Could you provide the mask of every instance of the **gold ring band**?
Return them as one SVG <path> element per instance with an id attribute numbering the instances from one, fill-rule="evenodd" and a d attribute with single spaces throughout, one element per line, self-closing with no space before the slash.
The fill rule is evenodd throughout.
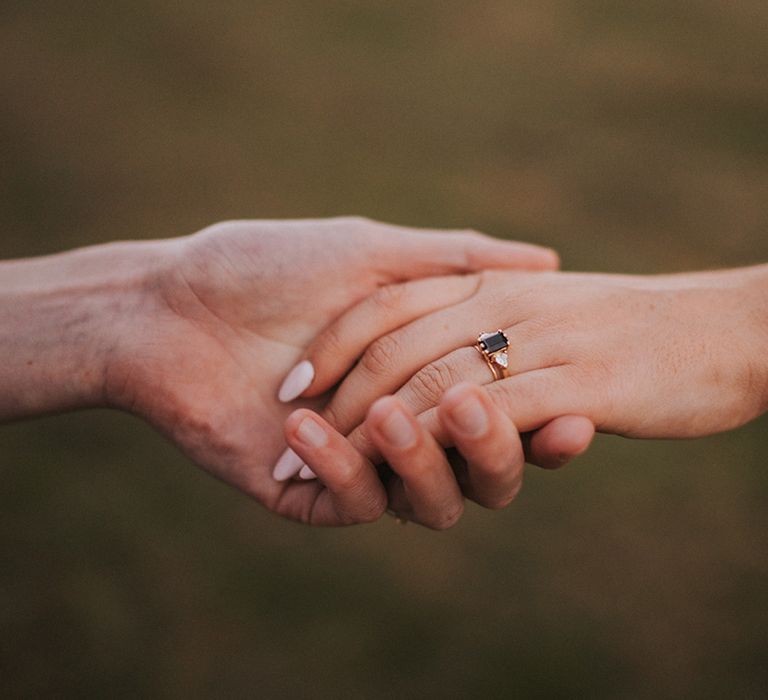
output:
<path id="1" fill-rule="evenodd" d="M 499 380 L 509 377 L 509 358 L 508 354 L 509 346 L 509 342 L 503 330 L 499 329 L 495 332 L 487 333 L 481 333 L 478 337 L 477 344 L 474 346 L 480 353 L 493 374 L 494 380 Z"/>

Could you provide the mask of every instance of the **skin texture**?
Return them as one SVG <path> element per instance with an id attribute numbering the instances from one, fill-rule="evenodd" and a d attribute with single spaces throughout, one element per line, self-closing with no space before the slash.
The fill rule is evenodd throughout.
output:
<path id="1" fill-rule="evenodd" d="M 553 252 L 533 246 L 496 241 L 472 232 L 424 232 L 352 218 L 330 220 L 234 222 L 219 224 L 190 237 L 158 242 L 113 244 L 35 260 L 0 264 L 0 342 L 6 362 L 0 371 L 4 389 L 0 404 L 0 420 L 11 420 L 49 412 L 94 406 L 109 406 L 133 413 L 150 422 L 207 471 L 252 496 L 279 515 L 314 524 L 344 524 L 375 519 L 383 512 L 387 498 L 370 464 L 362 483 L 352 483 L 359 505 L 350 506 L 349 488 L 336 490 L 320 483 L 275 482 L 270 469 L 285 446 L 281 428 L 292 409 L 277 401 L 278 384 L 313 339 L 338 316 L 384 286 L 432 275 L 461 275 L 491 266 L 549 271 L 559 264 Z M 302 402 L 306 408 L 323 409 L 330 396 L 323 394 Z"/>
<path id="2" fill-rule="evenodd" d="M 348 437 L 349 444 L 372 462 L 389 457 L 367 407 L 379 397 L 394 393 L 398 404 L 446 449 L 457 443 L 438 408 L 446 391 L 463 380 L 486 386 L 486 396 L 522 431 L 532 431 L 563 415 L 586 416 L 600 431 L 638 438 L 694 438 L 735 428 L 768 411 L 768 265 L 736 270 L 652 277 L 562 273 L 531 274 L 493 271 L 480 273 L 471 298 L 412 321 L 409 304 L 419 308 L 424 285 L 431 285 L 430 294 L 438 294 L 445 280 L 426 281 L 418 290 L 408 283 L 386 293 L 401 300 L 401 311 L 375 314 L 368 299 L 334 323 L 310 346 L 304 357 L 318 369 L 306 396 L 345 378 L 322 415 Z M 473 345 L 477 332 L 501 327 L 510 340 L 510 378 L 495 382 Z M 358 358 L 340 348 L 366 348 Z"/>
<path id="3" fill-rule="evenodd" d="M 397 397 L 385 397 L 374 403 L 368 413 L 365 428 L 373 444 L 390 468 L 384 475 L 390 512 L 403 519 L 441 530 L 453 526 L 462 514 L 466 497 L 489 509 L 500 509 L 510 504 L 521 490 L 525 457 L 522 439 L 514 425 L 479 386 L 464 382 L 449 390 L 442 399 L 438 413 L 441 428 L 454 448 L 446 452 L 406 406 Z M 371 473 L 369 460 L 321 417 L 304 408 L 290 416 L 286 424 L 286 437 L 292 448 L 311 465 L 321 480 L 338 490 L 345 485 L 349 510 L 365 508 L 370 494 L 375 492 L 373 483 L 357 488 Z M 564 417 L 552 422 L 533 439 L 545 441 L 533 450 L 545 451 L 560 466 L 587 449 L 594 434 L 594 427 L 586 418 Z M 325 434 L 322 444 L 308 445 L 301 437 L 302 427 L 310 421 Z M 561 452 L 547 452 L 554 443 Z"/>

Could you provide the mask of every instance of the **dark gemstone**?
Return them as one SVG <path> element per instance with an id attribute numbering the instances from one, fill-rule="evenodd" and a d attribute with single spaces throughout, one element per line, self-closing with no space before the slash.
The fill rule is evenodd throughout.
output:
<path id="1" fill-rule="evenodd" d="M 480 345 L 489 353 L 493 353 L 505 349 L 508 345 L 507 337 L 501 331 L 480 335 Z"/>

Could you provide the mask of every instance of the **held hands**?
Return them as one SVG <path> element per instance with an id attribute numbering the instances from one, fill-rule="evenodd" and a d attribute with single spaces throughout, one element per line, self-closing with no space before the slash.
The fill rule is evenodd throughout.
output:
<path id="1" fill-rule="evenodd" d="M 0 347 L 4 352 L 0 421 L 86 407 L 110 406 L 133 412 L 171 438 L 197 463 L 281 515 L 313 524 L 344 524 L 378 519 L 386 506 L 432 527 L 446 527 L 459 516 L 464 495 L 492 508 L 506 504 L 519 489 L 523 460 L 554 468 L 585 449 L 597 429 L 635 437 L 694 437 L 739 426 L 768 408 L 768 266 L 721 272 L 647 278 L 613 275 L 556 274 L 557 255 L 536 246 L 504 242 L 465 232 L 424 232 L 357 219 L 230 222 L 175 240 L 112 244 L 41 258 L 0 263 Z M 509 337 L 510 377 L 497 382 L 474 346 L 478 333 L 499 328 Z M 304 477 L 317 473 L 321 480 L 295 478 L 305 462 Z M 295 415 L 285 402 L 302 397 Z"/>
<path id="2" fill-rule="evenodd" d="M 469 383 L 462 383 L 450 389 L 441 400 L 437 416 L 445 440 L 454 447 L 446 451 L 398 397 L 384 397 L 372 405 L 365 422 L 366 433 L 378 461 L 385 460 L 390 470 L 383 474 L 384 482 L 377 476 L 369 459 L 320 416 L 306 409 L 297 410 L 286 421 L 286 438 L 291 447 L 328 486 L 344 495 L 348 513 L 362 513 L 367 505 L 384 499 L 384 489 L 392 513 L 435 529 L 451 527 L 463 513 L 464 496 L 488 508 L 497 509 L 508 505 L 520 490 L 526 454 L 529 461 L 552 467 L 559 467 L 588 448 L 595 429 L 588 419 L 568 416 L 556 419 L 532 435 L 521 437 L 514 424 L 480 387 Z"/>
<path id="3" fill-rule="evenodd" d="M 152 272 L 140 286 L 133 304 L 124 304 L 135 317 L 122 325 L 132 330 L 114 343 L 106 374 L 105 402 L 143 417 L 176 442 L 192 459 L 216 476 L 251 495 L 280 515 L 315 524 L 345 524 L 380 517 L 387 503 L 378 476 L 370 464 L 358 480 L 341 471 L 327 474 L 323 482 L 274 481 L 270 470 L 285 446 L 281 428 L 291 409 L 277 399 L 279 384 L 311 341 L 342 314 L 366 299 L 385 300 L 375 294 L 380 288 L 434 275 L 456 275 L 491 268 L 553 270 L 558 260 L 552 251 L 529 245 L 496 241 L 475 233 L 417 231 L 356 218 L 290 222 L 276 221 L 233 222 L 216 225 L 188 238 L 166 241 L 154 246 Z M 461 280 L 443 296 L 410 304 L 407 311 L 415 317 L 455 304 L 473 293 Z M 504 416 L 495 415 L 495 430 L 509 443 L 503 451 L 521 463 L 522 455 L 516 434 Z M 323 390 L 315 386 L 305 407 L 324 411 L 329 401 L 326 392 L 335 381 L 323 367 Z M 538 451 L 558 448 L 557 423 L 543 434 Z M 381 304 L 381 311 L 397 312 L 393 305 Z M 380 326 L 370 326 L 366 334 L 373 334 Z"/>
<path id="4" fill-rule="evenodd" d="M 588 446 L 592 421 L 599 430 L 634 437 L 696 437 L 737 427 L 761 414 L 768 406 L 768 371 L 764 357 L 768 332 L 766 317 L 766 266 L 744 270 L 654 277 L 544 273 L 486 272 L 461 278 L 442 278 L 404 284 L 379 292 L 392 302 L 385 305 L 366 299 L 327 328 L 303 355 L 314 370 L 314 379 L 302 395 L 311 398 L 344 379 L 320 417 L 300 410 L 286 424 L 287 442 L 324 482 L 367 461 L 387 461 L 397 475 L 388 483 L 392 509 L 436 528 L 451 524 L 460 512 L 459 486 L 486 506 L 504 505 L 518 490 L 522 463 L 517 432 L 564 425 L 574 454 Z M 489 369 L 473 346 L 478 333 L 501 326 L 509 339 L 510 378 L 495 382 Z M 471 286 L 472 293 L 450 306 L 423 315 L 426 298 L 447 298 Z M 470 467 L 454 475 L 438 446 L 460 448 Z M 301 425 L 318 425 L 329 436 L 325 445 L 312 449 L 301 437 Z M 456 408 L 477 429 L 476 440 L 452 416 Z M 531 447 L 546 440 L 548 432 L 542 431 L 531 440 Z M 464 381 L 487 386 L 485 391 L 466 385 L 450 388 Z M 502 435 L 508 436 L 493 449 L 484 450 Z M 469 406 L 483 409 L 473 419 Z M 584 415 L 588 420 L 561 417 L 570 415 Z"/>

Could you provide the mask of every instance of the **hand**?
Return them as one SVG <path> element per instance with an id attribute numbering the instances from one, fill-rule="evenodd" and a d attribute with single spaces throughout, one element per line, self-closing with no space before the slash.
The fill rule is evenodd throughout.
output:
<path id="1" fill-rule="evenodd" d="M 343 312 L 386 285 L 417 277 L 465 273 L 490 266 L 547 270 L 557 267 L 557 258 L 551 251 L 528 245 L 496 241 L 473 233 L 423 232 L 356 219 L 335 219 L 320 221 L 221 223 L 189 238 L 164 242 L 156 272 L 142 287 L 142 300 L 137 303 L 110 360 L 106 393 L 110 404 L 139 414 L 176 442 L 192 459 L 218 477 L 252 495 L 280 515 L 315 524 L 338 524 L 379 517 L 385 506 L 383 494 L 369 498 L 363 518 L 358 510 L 349 510 L 343 493 L 316 483 L 275 482 L 269 469 L 283 448 L 282 425 L 290 410 L 277 400 L 278 384 L 312 338 Z M 474 287 L 465 281 L 456 284 L 452 294 L 426 301 L 418 310 L 427 314 L 471 296 Z M 318 394 L 304 405 L 318 409 L 327 404 L 327 397 Z"/>
<path id="2" fill-rule="evenodd" d="M 366 433 L 390 468 L 382 484 L 371 464 L 353 445 L 320 416 L 306 409 L 295 411 L 286 422 L 286 438 L 292 449 L 312 467 L 336 498 L 339 508 L 354 520 L 363 520 L 388 499 L 390 512 L 399 517 L 436 529 L 444 529 L 456 523 L 463 511 L 465 496 L 488 508 L 499 509 L 512 502 L 521 488 L 525 458 L 522 440 L 514 425 L 479 386 L 465 383 L 451 388 L 442 399 L 437 414 L 440 425 L 449 442 L 456 447 L 446 453 L 408 408 L 397 397 L 384 397 L 372 405 L 365 422 Z M 532 436 L 527 449 L 534 459 L 545 463 L 562 454 L 567 459 L 585 451 L 594 433 L 594 427 L 586 418 L 564 417 L 555 420 Z"/>
<path id="3" fill-rule="evenodd" d="M 434 410 L 445 390 L 462 380 L 487 385 L 488 394 L 522 432 L 537 429 L 558 416 L 579 415 L 589 418 L 599 430 L 634 437 L 696 437 L 736 427 L 761 414 L 768 406 L 768 365 L 765 348 L 768 343 L 768 266 L 743 270 L 654 277 L 552 273 L 534 276 L 525 273 L 491 272 L 479 274 L 476 292 L 467 300 L 412 321 L 411 309 L 420 307 L 422 294 L 437 295 L 451 283 L 441 280 L 426 281 L 418 288 L 407 283 L 390 292 L 401 300 L 397 311 L 377 312 L 365 301 L 334 322 L 308 349 L 303 358 L 315 367 L 315 379 L 303 395 L 310 397 L 339 381 L 361 356 L 323 413 L 369 460 L 381 460 L 379 445 L 362 424 L 367 407 L 378 397 L 394 392 L 445 448 L 453 444 Z M 510 378 L 494 382 L 487 366 L 473 346 L 479 332 L 503 328 L 510 342 Z"/>

